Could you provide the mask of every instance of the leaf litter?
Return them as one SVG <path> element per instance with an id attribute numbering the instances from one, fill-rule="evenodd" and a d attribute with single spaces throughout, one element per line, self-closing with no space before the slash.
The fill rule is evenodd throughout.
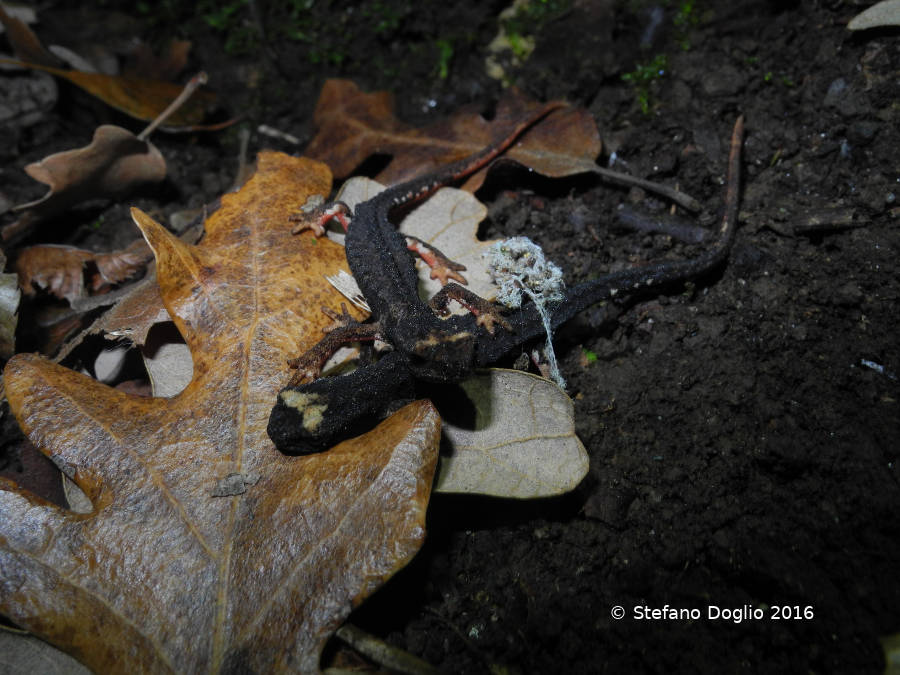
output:
<path id="1" fill-rule="evenodd" d="M 321 164 L 271 153 L 262 155 L 258 172 L 239 194 L 224 196 L 222 206 L 207 222 L 207 237 L 200 246 L 184 245 L 139 211 L 134 214 L 157 257 L 161 296 L 194 355 L 195 375 L 183 393 L 170 399 L 132 397 L 34 355 L 20 353 L 10 361 L 3 375 L 11 407 L 26 433 L 73 478 L 94 505 L 91 514 L 77 515 L 49 504 L 4 480 L 0 497 L 0 554 L 4 562 L 0 610 L 19 624 L 69 652 L 94 670 L 155 672 L 287 668 L 316 671 L 323 643 L 357 604 L 410 559 L 420 545 L 437 450 L 439 419 L 427 401 L 410 404 L 364 436 L 312 457 L 294 458 L 277 453 L 264 431 L 274 396 L 288 378 L 285 359 L 315 342 L 328 318 L 318 312 L 298 312 L 299 295 L 312 306 L 333 302 L 337 294 L 323 278 L 323 269 L 345 265 L 341 247 L 290 235 L 286 217 L 312 193 L 328 193 L 330 176 Z M 243 494 L 212 499 L 211 492 L 231 474 L 260 476 Z"/>
<path id="2" fill-rule="evenodd" d="M 44 47 L 39 38 L 25 23 L 7 13 L 0 6 L 0 21 L 5 27 L 17 59 L 0 58 L 0 63 L 41 71 L 66 80 L 112 107 L 136 119 L 148 121 L 158 118 L 181 92 L 184 86 L 172 82 L 136 75 L 118 75 L 61 68 L 59 59 Z M 216 101 L 216 95 L 209 91 L 201 90 L 169 117 L 169 124 L 177 128 L 198 128 Z M 185 43 L 170 43 L 170 54 L 156 64 L 167 66 L 160 73 L 170 74 L 176 65 L 183 62 L 183 53 L 186 48 Z M 150 66 L 150 58 L 143 54 L 143 64 Z"/>

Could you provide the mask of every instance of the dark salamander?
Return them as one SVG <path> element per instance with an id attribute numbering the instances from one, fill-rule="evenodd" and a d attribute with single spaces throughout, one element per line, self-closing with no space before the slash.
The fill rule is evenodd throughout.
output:
<path id="1" fill-rule="evenodd" d="M 490 365 L 521 344 L 544 334 L 544 324 L 532 302 L 512 312 L 485 300 L 447 278 L 460 279 L 457 265 L 423 242 L 400 233 L 390 219 L 391 212 L 425 199 L 442 186 L 452 184 L 480 169 L 512 145 L 523 131 L 561 105 L 550 103 L 517 125 L 502 141 L 477 154 L 424 176 L 389 188 L 357 206 L 352 212 L 339 202 L 320 211 L 318 223 L 337 217 L 347 229 L 346 254 L 350 268 L 371 309 L 371 318 L 358 323 L 345 312 L 333 315 L 337 324 L 319 343 L 289 364 L 297 370 L 288 385 L 280 391 L 268 423 L 268 434 L 280 451 L 292 453 L 319 452 L 362 431 L 392 408 L 397 400 L 413 397 L 415 380 L 443 383 L 461 381 L 476 369 Z M 566 289 L 562 300 L 550 306 L 552 327 L 556 328 L 590 305 L 619 295 L 697 277 L 726 261 L 734 238 L 737 217 L 740 153 L 743 134 L 743 117 L 739 117 L 732 133 L 723 219 L 709 248 L 695 259 L 668 261 L 616 272 Z M 377 340 L 388 343 L 392 350 L 348 375 L 319 378 L 323 365 L 338 347 L 350 342 Z M 432 276 L 447 283 L 428 303 L 419 298 L 414 252 L 433 266 Z M 471 311 L 461 316 L 446 316 L 446 306 L 454 298 Z"/>

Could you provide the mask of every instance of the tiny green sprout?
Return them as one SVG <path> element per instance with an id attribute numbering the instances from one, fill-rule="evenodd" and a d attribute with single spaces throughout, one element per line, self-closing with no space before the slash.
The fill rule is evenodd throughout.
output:
<path id="1" fill-rule="evenodd" d="M 545 349 L 550 369 L 550 376 L 561 388 L 565 388 L 565 381 L 561 376 L 552 343 L 552 328 L 548 304 L 562 301 L 564 286 L 562 270 L 551 261 L 547 260 L 541 248 L 526 237 L 514 237 L 494 244 L 484 253 L 490 275 L 500 289 L 496 300 L 510 308 L 520 308 L 524 294 L 531 299 L 541 317 L 547 337 Z"/>
<path id="2" fill-rule="evenodd" d="M 697 4 L 694 0 L 683 0 L 679 4 L 673 19 L 673 23 L 677 30 L 683 31 L 692 26 L 699 24 L 701 19 Z"/>
<path id="3" fill-rule="evenodd" d="M 665 75 L 667 64 L 666 54 L 657 54 L 652 61 L 646 64 L 638 64 L 634 71 L 622 74 L 621 79 L 631 84 L 634 88 L 643 114 L 649 115 L 651 107 L 651 95 L 650 88 L 652 83 Z"/>
<path id="4" fill-rule="evenodd" d="M 694 0 L 685 0 L 679 3 L 677 10 L 673 18 L 674 31 L 677 42 L 682 50 L 687 51 L 691 48 L 691 44 L 688 35 L 689 28 L 699 23 L 700 19 Z"/>
<path id="5" fill-rule="evenodd" d="M 400 7 L 388 2 L 375 1 L 363 9 L 363 14 L 371 23 L 373 32 L 378 35 L 386 35 L 394 32 L 400 27 L 405 13 L 409 11 L 408 7 Z"/>
<path id="6" fill-rule="evenodd" d="M 233 0 L 223 3 L 212 0 L 203 0 L 196 4 L 196 10 L 204 22 L 223 36 L 225 52 L 233 55 L 250 53 L 259 44 L 259 35 L 253 24 L 246 20 L 248 0 Z"/>
<path id="7" fill-rule="evenodd" d="M 442 80 L 446 80 L 449 75 L 450 64 L 454 54 L 454 49 L 452 41 L 445 39 L 438 39 L 435 43 L 438 50 L 438 56 L 437 71 L 438 77 Z"/>
<path id="8" fill-rule="evenodd" d="M 773 154 L 770 159 L 769 166 L 770 168 L 776 165 L 781 158 L 783 150 L 783 148 L 778 148 Z"/>
<path id="9" fill-rule="evenodd" d="M 586 348 L 582 348 L 582 353 L 587 363 L 593 363 L 597 361 L 598 357 L 596 353 Z"/>
<path id="10" fill-rule="evenodd" d="M 573 4 L 572 0 L 520 0 L 511 6 L 511 14 L 509 10 L 502 12 L 500 22 L 503 34 L 515 58 L 521 61 L 525 61 L 533 51 L 535 47 L 536 36 L 547 23 L 561 16 L 569 10 Z"/>

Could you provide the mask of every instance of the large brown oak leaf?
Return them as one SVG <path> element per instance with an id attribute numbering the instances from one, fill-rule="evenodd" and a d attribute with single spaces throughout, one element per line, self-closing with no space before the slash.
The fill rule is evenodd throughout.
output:
<path id="1" fill-rule="evenodd" d="M 0 488 L 0 611 L 27 629 L 68 651 L 97 672 L 316 672 L 323 643 L 357 604 L 415 555 L 424 534 L 424 516 L 436 459 L 440 420 L 430 404 L 421 401 L 405 407 L 368 434 L 317 455 L 291 458 L 276 451 L 264 431 L 276 394 L 289 377 L 284 361 L 316 342 L 327 319 L 318 308 L 341 300 L 321 276 L 344 266 L 343 249 L 325 240 L 291 236 L 287 217 L 315 193 L 328 194 L 331 176 L 322 164 L 271 153 L 261 155 L 257 174 L 240 193 L 224 196 L 221 209 L 207 222 L 207 237 L 200 246 L 184 245 L 140 211 L 134 214 L 157 258 L 161 293 L 167 309 L 193 352 L 194 377 L 183 393 L 171 398 L 134 398 L 32 354 L 11 358 L 3 376 L 11 407 L 31 441 L 71 475 L 93 502 L 93 513 L 77 514 L 54 506 L 4 480 Z"/>
<path id="2" fill-rule="evenodd" d="M 480 151 L 505 136 L 514 125 L 543 105 L 514 90 L 508 91 L 498 103 L 493 117 L 489 120 L 474 110 L 460 110 L 451 117 L 422 128 L 414 128 L 395 117 L 392 94 L 384 91 L 364 93 L 350 80 L 330 79 L 323 86 L 314 114 L 317 132 L 305 150 L 306 155 L 328 163 L 335 175 L 343 179 L 373 154 L 389 154 L 393 160 L 374 178 L 384 184 L 398 183 Z M 548 177 L 563 177 L 597 170 L 595 160 L 602 146 L 596 123 L 588 111 L 582 108 L 566 106 L 553 111 L 522 134 L 515 145 L 504 154 L 504 159 L 515 161 Z M 481 186 L 487 171 L 483 169 L 465 181 L 464 189 L 474 192 Z"/>

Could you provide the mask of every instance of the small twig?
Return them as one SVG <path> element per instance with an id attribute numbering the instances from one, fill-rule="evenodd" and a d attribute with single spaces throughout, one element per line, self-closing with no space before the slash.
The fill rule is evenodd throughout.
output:
<path id="1" fill-rule="evenodd" d="M 700 211 L 702 207 L 698 201 L 685 193 L 658 183 L 601 167 L 595 166 L 592 170 L 604 178 L 623 185 L 639 187 L 664 197 L 676 203 L 689 211 L 696 212 Z"/>
<path id="2" fill-rule="evenodd" d="M 255 163 L 247 161 L 250 136 L 250 130 L 244 125 L 239 132 L 239 136 L 240 142 L 238 154 L 238 166 L 233 183 L 229 191 L 236 192 L 246 183 L 253 174 L 255 170 Z"/>
<path id="3" fill-rule="evenodd" d="M 851 207 L 839 207 L 827 206 L 819 208 L 813 208 L 786 223 L 776 222 L 770 223 L 769 227 L 780 234 L 792 237 L 823 232 L 833 231 L 864 227 L 869 223 L 863 219 L 857 219 L 855 210 Z"/>
<path id="4" fill-rule="evenodd" d="M 389 669 L 393 672 L 401 673 L 405 675 L 438 675 L 439 671 L 427 662 L 403 650 L 392 646 L 349 623 L 345 623 L 334 633 L 338 638 L 357 651 L 378 664 Z"/>
<path id="5" fill-rule="evenodd" d="M 294 145 L 299 145 L 303 142 L 297 137 L 264 124 L 262 124 L 257 127 L 257 132 L 264 135 L 281 140 Z"/>
<path id="6" fill-rule="evenodd" d="M 189 80 L 182 91 L 163 112 L 144 129 L 137 137 L 140 140 L 145 141 L 154 130 L 158 127 L 190 98 L 191 95 L 201 86 L 207 83 L 208 77 L 205 71 L 201 71 Z"/>
<path id="7" fill-rule="evenodd" d="M 616 210 L 615 214 L 620 224 L 629 229 L 640 232 L 665 234 L 684 242 L 691 243 L 700 243 L 708 237 L 709 231 L 696 225 L 685 222 L 680 219 L 672 217 L 661 218 L 638 213 L 626 205 L 622 205 Z"/>
<path id="8" fill-rule="evenodd" d="M 425 607 L 425 610 L 431 614 L 455 633 L 466 648 L 486 665 L 491 663 L 486 654 L 458 627 L 451 621 L 445 617 L 439 612 L 431 607 Z"/>

